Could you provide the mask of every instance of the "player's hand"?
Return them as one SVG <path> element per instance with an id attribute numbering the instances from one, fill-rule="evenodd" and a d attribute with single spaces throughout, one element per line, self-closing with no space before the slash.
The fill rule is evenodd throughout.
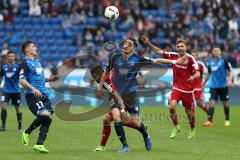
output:
<path id="1" fill-rule="evenodd" d="M 182 64 L 187 60 L 187 56 L 182 56 L 184 57 L 181 57 L 176 60 L 176 64 Z"/>
<path id="2" fill-rule="evenodd" d="M 33 94 L 37 97 L 42 97 L 42 93 L 37 89 L 33 87 L 32 90 Z"/>
<path id="3" fill-rule="evenodd" d="M 186 82 L 190 82 L 194 80 L 194 77 L 192 76 L 186 80 L 188 81 Z"/>
<path id="4" fill-rule="evenodd" d="M 228 80 L 227 85 L 229 87 L 233 87 L 233 83 L 232 80 Z"/>
<path id="5" fill-rule="evenodd" d="M 147 36 L 143 34 L 142 36 L 141 34 L 140 41 L 144 44 L 148 44 L 150 42 L 148 37 Z"/>
<path id="6" fill-rule="evenodd" d="M 58 75 L 54 75 L 50 78 L 50 82 L 53 82 L 59 80 L 59 76 Z"/>

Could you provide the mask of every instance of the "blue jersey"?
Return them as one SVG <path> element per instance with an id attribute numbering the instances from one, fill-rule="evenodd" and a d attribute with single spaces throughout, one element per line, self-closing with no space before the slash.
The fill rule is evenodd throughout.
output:
<path id="1" fill-rule="evenodd" d="M 208 82 L 208 86 L 211 88 L 223 88 L 227 86 L 227 80 L 228 72 L 233 69 L 232 68 L 229 62 L 228 62 L 223 58 L 218 58 L 220 59 L 213 58 L 212 60 L 211 58 L 208 64 L 208 71 L 210 74 L 209 80 Z"/>
<path id="2" fill-rule="evenodd" d="M 45 85 L 45 78 L 43 70 L 41 63 L 37 59 L 33 60 L 34 59 L 25 58 L 23 62 L 20 66 L 20 79 L 26 79 L 28 83 L 40 91 L 41 93 L 46 94 L 48 93 L 46 88 Z M 32 90 L 30 89 L 26 89 L 26 94 L 32 94 Z"/>
<path id="3" fill-rule="evenodd" d="M 4 76 L 4 82 L 3 91 L 9 93 L 18 93 L 20 92 L 19 85 L 19 65 L 17 63 L 13 63 L 11 66 L 8 64 L 4 64 L 1 68 L 0 75 L 2 79 Z"/>
<path id="4" fill-rule="evenodd" d="M 113 70 L 113 82 L 117 89 L 120 94 L 125 95 L 123 94 L 128 94 L 132 92 L 136 92 L 137 88 L 138 88 L 136 77 L 140 69 L 143 64 L 151 63 L 152 61 L 151 59 L 139 56 L 137 54 L 133 54 L 127 59 L 126 60 L 123 54 L 114 54 L 110 59 L 109 64 L 108 71 Z"/>

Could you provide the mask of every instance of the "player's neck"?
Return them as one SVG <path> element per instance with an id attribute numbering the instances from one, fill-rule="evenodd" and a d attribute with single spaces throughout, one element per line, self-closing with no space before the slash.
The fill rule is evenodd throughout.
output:
<path id="1" fill-rule="evenodd" d="M 30 59 L 35 60 L 35 56 L 31 55 L 26 55 L 26 58 Z"/>
<path id="2" fill-rule="evenodd" d="M 11 66 L 15 63 L 13 62 L 8 62 L 8 65 Z"/>
<path id="3" fill-rule="evenodd" d="M 127 60 L 131 57 L 133 53 L 127 53 L 129 54 L 124 53 L 124 58 Z"/>

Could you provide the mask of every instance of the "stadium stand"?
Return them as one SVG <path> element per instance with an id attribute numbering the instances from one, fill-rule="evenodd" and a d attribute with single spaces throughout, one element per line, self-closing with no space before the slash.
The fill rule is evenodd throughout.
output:
<path id="1" fill-rule="evenodd" d="M 200 50 L 203 56 L 207 56 L 212 46 L 219 44 L 234 67 L 239 66 L 240 44 L 240 2 L 237 0 L 231 0 L 227 1 L 221 0 L 215 0 L 211 1 L 207 0 L 192 1 L 180 0 L 146 0 L 132 1 L 124 0 L 114 1 L 113 5 L 118 7 L 121 15 L 118 19 L 116 23 L 111 23 L 102 16 L 104 7 L 113 4 L 110 0 L 31 0 L 17 0 L 11 1 L 2 0 L 0 3 L 0 48 L 4 43 L 8 43 L 9 48 L 16 52 L 20 59 L 21 55 L 20 47 L 23 40 L 29 39 L 35 41 L 39 45 L 40 55 L 44 60 L 44 66 L 50 60 L 53 65 L 57 65 L 64 58 L 73 56 L 78 53 L 82 53 L 84 46 L 91 48 L 91 52 L 86 52 L 97 55 L 100 53 L 102 44 L 107 41 L 112 40 L 119 42 L 126 36 L 137 36 L 139 31 L 147 30 L 154 39 L 155 43 L 166 49 L 170 48 L 174 50 L 176 37 L 182 36 L 186 38 L 191 49 Z M 40 5 L 41 9 L 41 16 L 30 15 L 29 11 L 31 3 L 36 3 Z M 139 51 L 145 50 L 144 48 L 140 48 Z"/>

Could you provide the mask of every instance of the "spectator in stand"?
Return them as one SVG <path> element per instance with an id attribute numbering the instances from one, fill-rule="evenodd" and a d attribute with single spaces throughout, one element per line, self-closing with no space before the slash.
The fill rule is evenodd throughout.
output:
<path id="1" fill-rule="evenodd" d="M 12 24 L 13 20 L 13 16 L 9 11 L 8 9 L 4 9 L 3 11 L 4 23 L 8 24 Z"/>
<path id="2" fill-rule="evenodd" d="M 12 9 L 11 9 L 13 14 L 15 15 L 19 15 L 20 11 L 19 7 L 20 5 L 20 4 L 19 0 L 10 0 L 10 4 Z"/>
<path id="3" fill-rule="evenodd" d="M 70 20 L 73 25 L 77 25 L 81 23 L 81 17 L 79 13 L 75 10 L 73 11 L 72 12 L 70 16 Z"/>
<path id="4" fill-rule="evenodd" d="M 32 16 L 41 16 L 41 8 L 39 4 L 38 0 L 29 0 L 29 15 Z"/>
<path id="5" fill-rule="evenodd" d="M 1 50 L 1 67 L 3 63 L 4 64 L 7 63 L 7 54 L 9 50 L 9 48 L 8 43 L 4 43 Z"/>
<path id="6" fill-rule="evenodd" d="M 72 38 L 73 36 L 72 28 L 72 24 L 70 20 L 67 18 L 66 18 L 62 21 L 62 25 L 63 33 L 65 38 Z"/>
<path id="7" fill-rule="evenodd" d="M 57 7 L 55 2 L 51 2 L 49 6 L 49 15 L 53 17 L 55 17 L 59 15 L 59 11 L 58 7 Z"/>

